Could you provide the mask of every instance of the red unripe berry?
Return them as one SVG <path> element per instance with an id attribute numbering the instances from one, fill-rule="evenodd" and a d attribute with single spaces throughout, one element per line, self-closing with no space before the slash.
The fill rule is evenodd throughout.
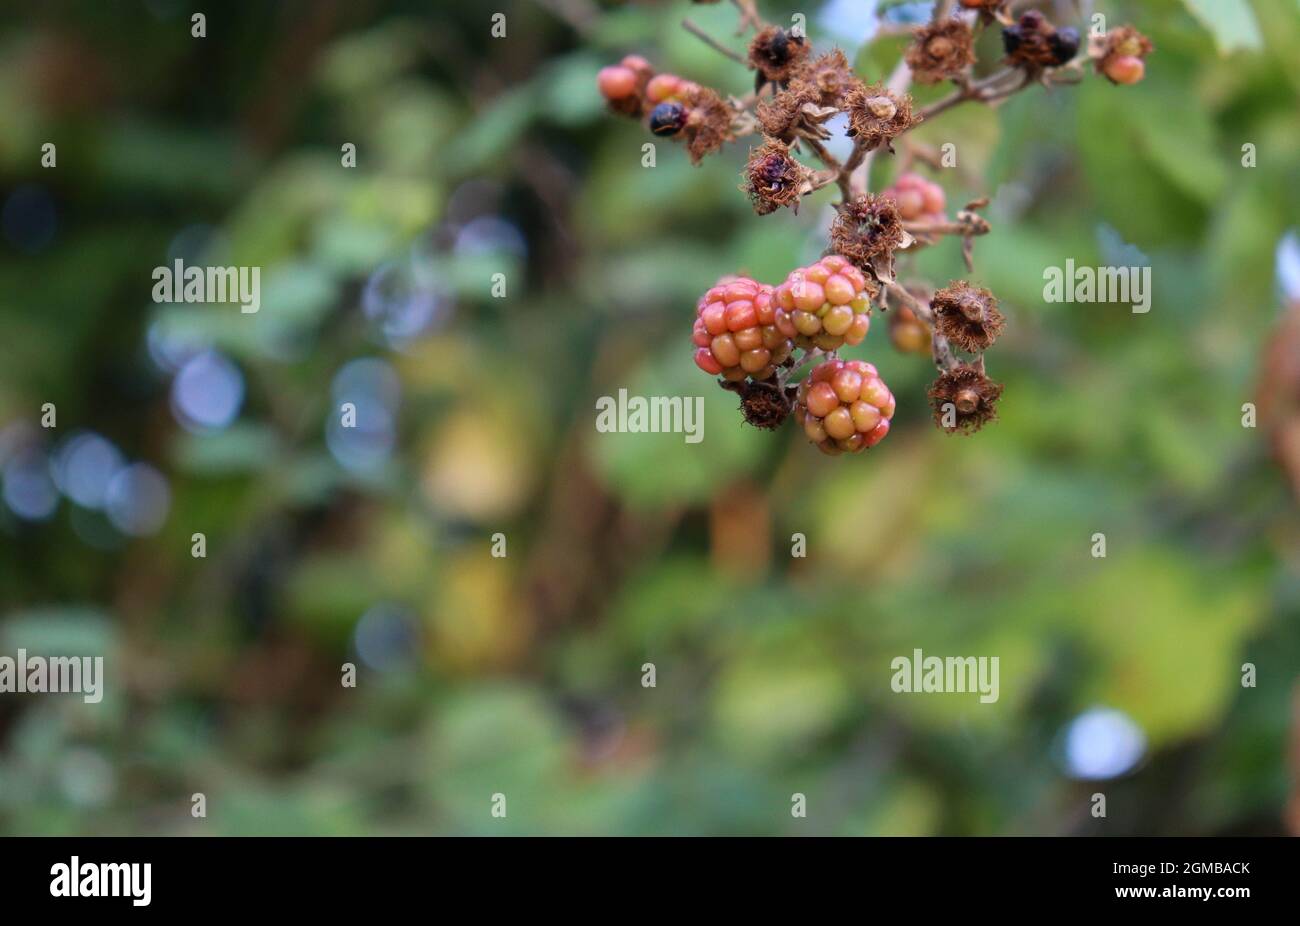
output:
<path id="1" fill-rule="evenodd" d="M 906 221 L 916 220 L 925 211 L 924 206 L 925 201 L 923 193 L 919 189 L 908 188 L 906 189 L 898 189 L 888 195 L 892 196 L 896 203 L 900 217 Z"/>
<path id="2" fill-rule="evenodd" d="M 636 73 L 630 68 L 620 65 L 603 67 L 598 73 L 597 80 L 599 91 L 608 100 L 614 101 L 623 100 L 634 95 L 637 91 L 638 82 Z"/>
<path id="3" fill-rule="evenodd" d="M 841 402 L 852 403 L 860 398 L 863 381 L 862 375 L 856 371 L 848 368 L 842 368 L 835 373 L 831 381 L 832 387 Z"/>
<path id="4" fill-rule="evenodd" d="M 708 348 L 701 348 L 695 352 L 694 359 L 697 365 L 708 374 L 715 375 L 722 374 L 723 368 Z"/>
<path id="5" fill-rule="evenodd" d="M 1141 58 L 1133 56 L 1120 56 L 1109 59 L 1104 66 L 1104 73 L 1113 83 L 1128 85 L 1134 84 L 1143 79 L 1145 72 L 1145 64 Z"/>
<path id="6" fill-rule="evenodd" d="M 674 74 L 665 73 L 656 75 L 648 81 L 645 92 L 647 98 L 652 104 L 656 104 L 667 101 L 689 102 L 688 98 L 699 86 Z"/>
<path id="7" fill-rule="evenodd" d="M 928 181 L 923 189 L 924 213 L 944 215 L 946 209 L 946 197 L 941 185 Z"/>
<path id="8" fill-rule="evenodd" d="M 831 384 L 823 382 L 818 382 L 811 386 L 806 397 L 805 403 L 809 411 L 817 418 L 823 418 L 840 405 L 840 400 Z"/>
<path id="9" fill-rule="evenodd" d="M 645 75 L 648 77 L 653 75 L 653 69 L 648 60 L 641 56 L 637 55 L 627 55 L 621 60 L 620 64 L 638 74 Z"/>
<path id="10" fill-rule="evenodd" d="M 825 293 L 821 285 L 806 278 L 801 278 L 792 283 L 791 291 L 796 309 L 808 312 L 815 312 L 826 302 Z"/>

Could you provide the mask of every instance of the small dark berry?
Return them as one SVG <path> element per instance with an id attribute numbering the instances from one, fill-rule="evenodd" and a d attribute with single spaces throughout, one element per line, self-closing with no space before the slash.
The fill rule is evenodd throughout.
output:
<path id="1" fill-rule="evenodd" d="M 1079 31 L 1070 27 L 1057 29 L 1049 38 L 1049 44 L 1055 60 L 1058 65 L 1065 65 L 1077 55 L 1080 45 Z"/>
<path id="2" fill-rule="evenodd" d="M 651 112 L 649 119 L 649 127 L 652 133 L 659 136 L 669 136 L 676 135 L 684 127 L 687 117 L 687 111 L 680 103 L 672 102 L 659 103 Z"/>

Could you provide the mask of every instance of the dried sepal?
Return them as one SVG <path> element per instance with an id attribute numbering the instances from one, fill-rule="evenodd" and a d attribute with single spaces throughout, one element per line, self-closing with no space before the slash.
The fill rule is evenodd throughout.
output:
<path id="1" fill-rule="evenodd" d="M 687 152 L 693 164 L 697 164 L 707 155 L 720 149 L 725 142 L 732 140 L 732 123 L 734 111 L 715 91 L 706 87 L 698 87 L 692 91 L 687 107 L 688 112 L 682 132 L 685 139 Z"/>
<path id="2" fill-rule="evenodd" d="M 812 171 L 790 155 L 788 145 L 780 142 L 768 141 L 751 151 L 744 173 L 746 183 L 741 187 L 750 197 L 756 213 L 760 215 L 766 215 L 782 207 L 788 207 L 797 212 L 801 197 L 812 190 Z"/>
<path id="3" fill-rule="evenodd" d="M 832 250 L 883 282 L 893 282 L 893 250 L 910 246 L 913 241 L 912 236 L 905 230 L 894 199 L 886 196 L 869 193 L 837 206 L 838 213 L 830 228 L 830 241 Z"/>
<path id="4" fill-rule="evenodd" d="M 847 92 L 844 103 L 849 115 L 850 126 L 846 134 L 855 138 L 869 151 L 883 145 L 892 152 L 891 140 L 914 126 L 922 120 L 913 114 L 912 99 L 909 94 L 896 94 L 878 83 L 871 85 L 857 85 Z"/>
<path id="5" fill-rule="evenodd" d="M 737 381 L 718 380 L 719 385 L 726 390 L 734 392 L 741 397 L 740 408 L 745 421 L 751 426 L 764 430 L 778 430 L 789 415 L 794 405 L 796 386 L 782 387 L 774 374 L 765 380 L 757 381 L 749 378 Z"/>
<path id="6" fill-rule="evenodd" d="M 861 80 L 856 76 L 843 52 L 837 48 L 811 61 L 806 61 L 792 73 L 791 88 L 800 84 L 800 89 L 810 96 L 815 93 L 815 101 L 821 106 L 839 110 L 847 93 L 852 89 L 862 84 Z"/>
<path id="7" fill-rule="evenodd" d="M 803 81 L 796 80 L 787 88 L 770 100 L 759 103 L 756 109 L 756 118 L 765 135 L 789 143 L 802 134 L 824 139 L 831 136 L 822 125 L 839 110 L 820 104 L 820 95 L 815 87 Z"/>
<path id="8" fill-rule="evenodd" d="M 931 303 L 937 332 L 963 350 L 970 352 L 982 352 L 992 345 L 1002 331 L 1005 320 L 998 308 L 998 301 L 989 290 L 973 286 L 965 281 L 956 281 L 935 293 Z"/>
<path id="9" fill-rule="evenodd" d="M 905 61 L 919 83 L 930 84 L 959 76 L 976 61 L 973 45 L 973 32 L 969 24 L 961 19 L 953 17 L 930 23 L 914 30 L 914 39 L 907 51 Z"/>
<path id="10" fill-rule="evenodd" d="M 928 394 L 937 427 L 949 433 L 973 434 L 996 417 L 996 407 L 1004 386 L 989 379 L 982 371 L 971 365 L 959 364 L 942 373 L 929 389 Z"/>
<path id="11" fill-rule="evenodd" d="M 811 49 L 809 43 L 802 37 L 777 26 L 770 26 L 758 33 L 750 44 L 748 55 L 749 66 L 758 71 L 758 85 L 768 82 L 784 85 L 790 78 L 793 72 L 805 61 Z"/>

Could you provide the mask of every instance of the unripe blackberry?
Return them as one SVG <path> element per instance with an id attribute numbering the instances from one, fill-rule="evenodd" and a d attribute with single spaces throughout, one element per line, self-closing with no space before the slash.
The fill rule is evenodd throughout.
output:
<path id="1" fill-rule="evenodd" d="M 696 346 L 695 363 L 706 372 L 736 382 L 750 377 L 759 382 L 771 377 L 777 366 L 788 358 L 793 349 L 794 329 L 788 314 L 776 305 L 772 288 L 746 277 L 721 281 L 700 298 L 693 330 L 693 341 Z"/>
<path id="2" fill-rule="evenodd" d="M 1143 79 L 1145 72 L 1144 58 L 1154 50 L 1154 46 L 1148 38 L 1132 26 L 1126 25 L 1111 30 L 1099 40 L 1094 40 L 1090 49 L 1096 70 L 1107 77 L 1113 84 L 1133 84 Z"/>
<path id="3" fill-rule="evenodd" d="M 642 98 L 648 84 L 654 75 L 653 69 L 643 56 L 627 55 L 619 64 L 605 67 L 598 72 L 597 83 L 599 91 L 606 100 L 612 110 L 626 115 L 637 116 L 641 114 L 643 103 Z"/>
<path id="4" fill-rule="evenodd" d="M 645 96 L 651 106 L 667 101 L 688 102 L 691 96 L 699 89 L 699 85 L 673 74 L 663 73 L 654 76 L 648 83 L 645 90 Z"/>
<path id="5" fill-rule="evenodd" d="M 1114 83 L 1124 85 L 1132 85 L 1143 79 L 1145 72 L 1145 65 L 1142 59 L 1134 56 L 1120 56 L 1109 59 L 1103 69 L 1103 74 Z"/>
<path id="6" fill-rule="evenodd" d="M 598 89 L 608 101 L 622 100 L 637 93 L 637 76 L 634 71 L 629 68 L 619 65 L 601 68 L 597 76 Z"/>
<path id="7" fill-rule="evenodd" d="M 917 317 L 911 309 L 904 305 L 899 305 L 888 313 L 888 328 L 891 341 L 896 349 L 904 353 L 930 354 L 932 337 L 929 327 Z"/>
<path id="8" fill-rule="evenodd" d="M 795 269 L 776 290 L 774 299 L 778 308 L 787 314 L 795 343 L 803 347 L 815 347 L 832 352 L 845 344 L 857 345 L 865 338 L 870 324 L 870 301 L 877 293 L 874 282 L 840 255 L 830 255 L 807 267 Z"/>
<path id="9" fill-rule="evenodd" d="M 905 221 L 943 222 L 946 218 L 946 196 L 941 186 L 915 173 L 908 172 L 899 175 L 891 186 L 882 191 L 882 195 L 892 198 L 897 205 L 899 216 Z"/>
<path id="10" fill-rule="evenodd" d="M 895 408 L 895 399 L 872 364 L 858 360 L 831 360 L 817 366 L 798 388 L 794 413 L 807 438 L 828 455 L 868 450 L 887 435 Z"/>
<path id="11" fill-rule="evenodd" d="M 621 60 L 620 65 L 629 69 L 636 73 L 639 80 L 643 83 L 648 82 L 654 75 L 654 70 L 647 59 L 638 55 L 627 55 Z"/>

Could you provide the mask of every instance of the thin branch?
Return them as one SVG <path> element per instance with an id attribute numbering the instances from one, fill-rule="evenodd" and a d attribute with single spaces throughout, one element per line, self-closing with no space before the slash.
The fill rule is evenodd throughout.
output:
<path id="1" fill-rule="evenodd" d="M 777 374 L 778 383 L 782 389 L 807 364 L 829 354 L 825 350 L 814 348 L 804 348 L 804 352 L 798 359 L 793 359 L 788 368 Z"/>
<path id="2" fill-rule="evenodd" d="M 683 20 L 681 24 L 684 29 L 694 35 L 714 50 L 734 61 L 741 64 L 746 64 L 745 59 L 735 52 L 723 45 L 712 37 L 688 18 Z"/>
<path id="3" fill-rule="evenodd" d="M 1017 69 L 1006 68 L 982 80 L 962 87 L 947 97 L 941 99 L 918 111 L 919 122 L 924 122 L 959 104 L 971 101 L 987 102 L 1018 91 L 1029 84 L 1024 72 Z M 1012 77 L 1018 77 L 1018 82 L 1006 89 L 998 85 Z"/>
<path id="4" fill-rule="evenodd" d="M 752 26 L 756 32 L 761 31 L 764 27 L 764 23 L 757 10 L 755 0 L 731 0 L 741 14 L 736 33 L 737 36 L 743 35 L 748 26 Z"/>
<path id="5" fill-rule="evenodd" d="M 929 304 L 917 298 L 902 285 L 895 280 L 885 282 L 887 292 L 909 308 L 919 319 L 931 327 L 933 323 L 933 314 Z"/>

